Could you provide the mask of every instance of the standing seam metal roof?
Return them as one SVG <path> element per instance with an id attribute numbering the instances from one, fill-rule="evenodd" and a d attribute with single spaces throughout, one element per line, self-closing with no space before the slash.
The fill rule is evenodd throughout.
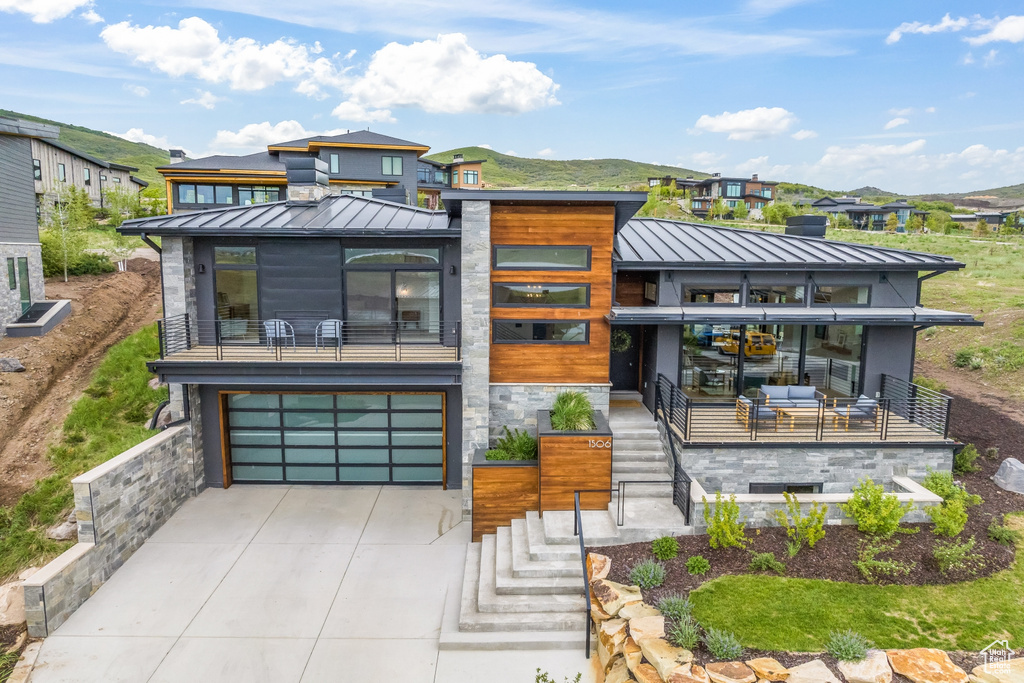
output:
<path id="1" fill-rule="evenodd" d="M 740 268 L 767 268 L 834 267 L 844 269 L 873 267 L 899 269 L 941 270 L 962 268 L 963 264 L 950 257 L 896 249 L 751 230 L 646 218 L 635 218 L 628 221 L 616 237 L 614 258 L 621 264 L 657 267 L 685 267 L 732 266 Z"/>

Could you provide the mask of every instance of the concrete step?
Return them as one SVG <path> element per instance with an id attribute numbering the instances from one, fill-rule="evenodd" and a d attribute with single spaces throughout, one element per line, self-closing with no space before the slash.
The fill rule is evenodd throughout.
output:
<path id="1" fill-rule="evenodd" d="M 652 484 L 630 483 L 625 486 L 627 504 L 632 499 L 636 499 L 640 498 L 647 499 L 660 499 L 671 498 L 673 495 L 673 487 L 671 483 L 660 483 Z M 618 476 L 613 483 L 617 488 Z M 610 510 L 614 509 L 613 505 Z M 589 536 L 587 540 L 589 544 Z"/>
<path id="2" fill-rule="evenodd" d="M 624 524 L 619 529 L 621 539 L 620 543 L 628 543 L 648 541 L 664 536 L 688 535 L 694 533 L 693 527 L 685 525 L 685 519 L 682 513 L 673 502 L 671 496 L 663 498 L 640 497 L 632 496 L 627 492 L 624 514 Z M 585 528 L 585 539 L 588 545 L 597 545 L 591 542 L 589 534 Z M 616 510 L 614 503 L 608 507 L 610 512 Z"/>
<path id="3" fill-rule="evenodd" d="M 616 475 L 651 475 L 647 478 L 671 478 L 671 469 L 668 464 L 663 458 L 661 461 L 653 460 L 631 461 L 617 460 L 613 459 L 612 466 L 613 479 L 625 479 L 628 477 Z M 633 479 L 640 478 L 644 478 L 634 476 Z"/>
<path id="4" fill-rule="evenodd" d="M 661 438 L 658 431 L 653 425 L 648 427 L 633 426 L 623 427 L 612 427 L 614 440 L 652 440 L 657 441 Z"/>
<path id="5" fill-rule="evenodd" d="M 662 447 L 660 439 L 656 438 L 644 439 L 621 439 L 615 438 L 613 441 L 613 453 L 622 452 L 629 452 L 638 451 L 636 452 L 651 451 L 662 452 Z"/>
<path id="6" fill-rule="evenodd" d="M 632 462 L 655 461 L 660 461 L 664 462 L 666 458 L 664 453 L 659 444 L 657 448 L 635 449 L 623 449 L 613 448 L 612 458 L 613 462 Z"/>
<path id="7" fill-rule="evenodd" d="M 533 560 L 530 553 L 527 523 L 525 519 L 513 519 L 511 525 L 512 557 L 513 576 L 517 578 L 570 577 L 582 578 L 583 574 L 582 566 L 577 552 L 572 559 L 544 560 Z"/>
<path id="8" fill-rule="evenodd" d="M 526 524 L 530 556 L 531 560 L 538 561 L 565 561 L 580 562 L 580 554 L 577 540 L 572 544 L 560 544 L 556 545 L 548 544 L 545 535 L 544 524 L 537 511 L 526 512 Z"/>
<path id="9" fill-rule="evenodd" d="M 489 567 L 486 563 L 490 556 L 490 548 L 494 547 L 495 592 L 500 595 L 583 595 L 582 577 L 566 577 L 518 578 L 513 575 L 512 566 L 511 531 L 510 527 L 499 527 L 494 537 L 485 536 L 482 540 L 482 550 L 484 561 L 484 571 L 489 571 Z"/>
<path id="10" fill-rule="evenodd" d="M 459 611 L 458 632 L 453 629 L 442 629 L 442 638 L 446 639 L 448 649 L 497 649 L 494 639 L 481 638 L 477 642 L 477 648 L 470 647 L 474 640 L 461 634 L 484 632 L 531 632 L 535 635 L 512 639 L 508 642 L 518 642 L 525 649 L 530 642 L 544 640 L 535 633 L 552 631 L 573 632 L 585 637 L 584 629 L 587 625 L 587 617 L 582 610 L 577 613 L 533 613 L 481 612 L 477 607 L 483 543 L 472 543 L 468 548 L 463 587 Z M 552 643 L 561 642 L 557 639 L 550 639 Z"/>
<path id="11" fill-rule="evenodd" d="M 507 632 L 503 631 L 451 632 L 441 631 L 438 646 L 440 650 L 484 651 L 567 650 L 583 651 L 586 645 L 586 635 L 582 625 L 578 631 L 531 631 Z M 596 646 L 596 637 L 592 641 L 592 648 Z"/>
<path id="12" fill-rule="evenodd" d="M 613 545 L 623 543 L 615 522 L 615 515 L 606 510 L 583 510 L 581 514 L 586 544 L 590 546 L 599 545 Z M 544 514 L 543 519 L 546 542 L 551 545 L 566 544 L 579 544 L 579 538 L 574 535 L 574 513 L 570 511 L 549 511 Z M 609 506 L 609 510 L 614 510 L 616 504 L 614 500 Z"/>
<path id="13" fill-rule="evenodd" d="M 477 611 L 491 613 L 561 613 L 582 612 L 586 610 L 585 598 L 582 591 L 582 574 L 575 580 L 578 594 L 558 593 L 513 594 L 500 594 L 496 592 L 496 572 L 491 570 L 496 561 L 494 545 L 484 542 L 481 547 L 481 571 L 478 585 L 477 602 Z M 503 540 L 498 540 L 499 545 Z"/>

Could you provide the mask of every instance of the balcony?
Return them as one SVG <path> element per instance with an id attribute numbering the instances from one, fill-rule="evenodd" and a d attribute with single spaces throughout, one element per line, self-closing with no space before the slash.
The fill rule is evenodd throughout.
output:
<path id="1" fill-rule="evenodd" d="M 843 398 L 820 395 L 796 402 L 774 399 L 759 392 L 755 399 L 702 400 L 689 397 L 662 375 L 658 376 L 655 412 L 684 444 L 739 444 L 753 442 L 784 444 L 825 443 L 844 444 L 952 444 L 949 435 L 949 417 L 952 399 L 935 391 L 886 375 L 882 375 L 882 390 L 879 398 Z"/>
<path id="2" fill-rule="evenodd" d="M 161 361 L 186 362 L 224 362 L 244 364 L 267 363 L 295 363 L 360 364 L 387 363 L 422 364 L 457 363 L 461 361 L 461 322 L 429 322 L 410 319 L 395 321 L 359 321 L 297 318 L 260 320 L 242 319 L 194 320 L 187 313 L 158 321 Z"/>

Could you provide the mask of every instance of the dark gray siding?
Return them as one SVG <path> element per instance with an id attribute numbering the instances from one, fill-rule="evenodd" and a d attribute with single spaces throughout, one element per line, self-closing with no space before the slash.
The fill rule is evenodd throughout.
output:
<path id="1" fill-rule="evenodd" d="M 260 315 L 262 319 L 304 317 L 319 320 L 342 317 L 342 296 L 341 245 L 338 239 L 301 239 L 297 240 L 264 240 L 259 243 L 258 253 L 259 267 Z"/>
<path id="2" fill-rule="evenodd" d="M 35 205 L 36 201 L 32 171 L 31 152 L 31 144 L 29 138 L 0 135 L 0 242 L 35 243 L 39 241 Z"/>
<path id="3" fill-rule="evenodd" d="M 321 149 L 319 157 L 329 166 L 330 153 L 339 153 L 340 173 L 329 177 L 333 179 L 343 179 L 382 182 L 399 182 L 409 193 L 409 203 L 416 204 L 417 170 L 417 156 L 415 151 L 375 149 L 331 148 L 327 147 Z M 386 176 L 382 174 L 382 160 L 383 156 L 401 156 L 403 160 L 403 174 L 399 176 Z"/>
<path id="4" fill-rule="evenodd" d="M 915 344 L 915 330 L 911 327 L 881 326 L 866 326 L 865 331 L 865 354 L 862 360 L 864 384 L 861 393 L 873 398 L 881 388 L 881 374 L 887 374 L 908 381 L 912 381 L 912 367 Z"/>

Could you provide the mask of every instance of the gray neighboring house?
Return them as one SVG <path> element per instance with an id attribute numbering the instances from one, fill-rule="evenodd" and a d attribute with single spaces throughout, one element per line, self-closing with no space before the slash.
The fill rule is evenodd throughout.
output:
<path id="1" fill-rule="evenodd" d="M 4 280 L 0 295 L 0 337 L 5 333 L 7 325 L 16 320 L 36 301 L 41 301 L 45 298 L 37 214 L 37 201 L 33 173 L 33 145 L 39 140 L 55 141 L 59 132 L 56 127 L 27 121 L 0 117 L 0 215 L 0 262 L 4 269 Z"/>

